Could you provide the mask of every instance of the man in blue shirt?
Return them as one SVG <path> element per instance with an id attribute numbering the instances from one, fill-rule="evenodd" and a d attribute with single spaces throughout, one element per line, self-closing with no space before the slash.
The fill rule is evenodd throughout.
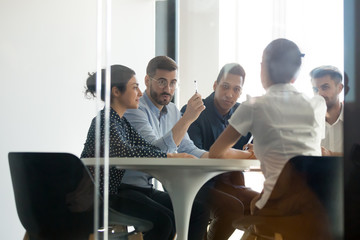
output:
<path id="1" fill-rule="evenodd" d="M 147 68 L 147 74 L 145 78 L 146 89 L 143 95 L 140 99 L 139 109 L 130 109 L 126 111 L 125 116 L 131 124 L 148 142 L 164 151 L 169 153 L 180 152 L 191 154 L 199 158 L 208 156 L 207 152 L 196 147 L 190 139 L 187 132 L 189 126 L 199 115 L 205 109 L 200 94 L 194 94 L 188 102 L 189 107 L 182 117 L 175 104 L 171 102 L 177 85 L 177 65 L 173 60 L 165 56 L 158 56 L 151 60 Z"/>
<path id="2" fill-rule="evenodd" d="M 139 133 L 151 144 L 170 154 L 175 152 L 186 153 L 199 157 L 208 157 L 208 152 L 197 148 L 189 138 L 187 134 L 187 130 L 190 125 L 205 108 L 200 95 L 196 94 L 188 101 L 189 108 L 182 118 L 180 112 L 172 101 L 171 103 L 177 84 L 177 64 L 171 59 L 164 56 L 160 56 L 154 58 L 149 62 L 145 79 L 146 89 L 141 99 L 140 97 L 139 109 L 131 109 L 127 110 L 124 116 Z M 201 202 L 195 200 L 189 226 L 189 239 L 196 240 L 203 239 L 204 234 L 208 223 L 209 214 L 205 205 Z M 148 185 L 151 185 L 150 178 L 148 174 L 136 171 L 127 170 L 123 178 L 125 184 L 128 179 L 143 185 L 144 183 L 143 179 L 149 179 Z"/>
<path id="3" fill-rule="evenodd" d="M 238 106 L 240 105 L 237 101 L 241 94 L 245 78 L 245 72 L 241 65 L 234 63 L 230 63 L 224 65 L 220 71 L 216 80 L 213 85 L 213 92 L 203 101 L 206 108 L 194 122 L 189 126 L 188 133 L 191 140 L 193 140 L 195 145 L 200 148 L 209 151 L 211 146 L 228 125 L 228 121 Z M 244 187 L 245 183 L 243 172 L 236 171 L 222 174 L 209 181 L 206 185 L 212 185 L 217 189 L 237 198 L 244 204 L 244 214 L 250 214 L 250 202 L 258 193 L 248 188 Z M 219 239 L 218 235 L 227 232 L 234 232 L 233 228 L 225 223 L 211 224 L 209 230 L 208 239 Z M 241 150 L 248 142 L 251 136 L 251 132 L 245 136 L 241 137 L 237 143 L 232 147 Z M 186 112 L 187 104 L 181 110 L 182 113 Z"/>
<path id="4" fill-rule="evenodd" d="M 189 127 L 198 117 L 205 108 L 200 94 L 196 93 L 189 99 L 186 110 L 182 115 L 175 105 L 171 101 L 174 95 L 177 84 L 177 64 L 171 58 L 164 56 L 159 56 L 151 59 L 147 67 L 145 79 L 146 89 L 140 101 L 139 109 L 128 109 L 124 115 L 134 128 L 150 143 L 158 147 L 167 153 L 182 152 L 190 154 L 196 157 L 208 157 L 208 152 L 195 146 L 188 136 L 187 131 Z M 219 212 L 219 216 L 227 213 L 238 216 L 243 210 L 243 204 L 236 198 L 210 188 L 204 188 L 200 191 L 203 197 L 197 197 L 194 202 L 193 209 L 190 221 L 189 234 L 189 239 L 203 239 L 206 232 L 209 216 L 203 219 L 202 224 L 195 224 L 192 220 L 200 218 L 194 215 L 196 205 L 204 205 Z M 126 171 L 124 178 L 138 176 L 144 173 Z M 208 202 L 206 197 L 210 195 L 216 202 Z M 231 221 L 227 224 L 231 227 Z M 213 208 L 214 204 L 217 207 Z"/>

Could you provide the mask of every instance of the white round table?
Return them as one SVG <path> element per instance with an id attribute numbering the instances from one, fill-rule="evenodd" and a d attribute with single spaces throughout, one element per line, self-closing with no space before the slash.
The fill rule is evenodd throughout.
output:
<path id="1" fill-rule="evenodd" d="M 215 176 L 224 172 L 237 170 L 240 171 L 248 171 L 254 169 L 258 170 L 260 167 L 260 161 L 252 159 L 216 159 L 202 158 L 198 159 L 184 158 L 109 158 L 109 164 L 124 169 L 129 169 L 143 171 L 151 175 L 160 181 L 169 194 L 173 204 L 177 234 L 177 240 L 187 240 L 188 230 L 192 204 L 197 193 L 202 186 L 210 179 Z M 85 165 L 95 165 L 97 159 L 93 158 L 82 159 Z M 104 159 L 100 159 L 100 164 L 104 164 Z"/>

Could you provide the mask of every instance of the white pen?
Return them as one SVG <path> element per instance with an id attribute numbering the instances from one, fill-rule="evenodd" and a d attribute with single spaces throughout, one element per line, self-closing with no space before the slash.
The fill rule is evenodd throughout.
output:
<path id="1" fill-rule="evenodd" d="M 198 81 L 194 80 L 195 89 L 196 93 L 198 92 L 197 83 L 197 82 Z"/>
<path id="2" fill-rule="evenodd" d="M 249 140 L 247 144 L 247 145 L 244 150 L 248 150 L 249 149 L 248 144 L 250 144 L 251 143 L 253 139 L 253 135 L 252 135 Z"/>

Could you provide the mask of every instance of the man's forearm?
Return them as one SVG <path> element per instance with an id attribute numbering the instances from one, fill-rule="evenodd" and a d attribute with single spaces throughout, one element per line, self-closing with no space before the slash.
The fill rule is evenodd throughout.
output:
<path id="1" fill-rule="evenodd" d="M 175 142 L 176 146 L 179 146 L 182 140 L 187 132 L 188 129 L 191 124 L 192 123 L 188 121 L 182 117 L 182 119 L 181 117 L 177 123 L 176 123 L 172 129 L 172 133 L 174 142 Z"/>
<path id="2" fill-rule="evenodd" d="M 205 152 L 202 156 L 201 154 L 201 158 L 209 158 L 209 152 Z"/>
<path id="3" fill-rule="evenodd" d="M 200 114 L 205 108 L 205 107 L 201 98 L 201 94 L 195 93 L 188 101 L 186 110 L 182 117 L 175 125 L 172 129 L 173 139 L 176 145 L 179 146 L 181 142 L 188 130 L 188 129 L 193 122 L 197 119 Z"/>
<path id="4" fill-rule="evenodd" d="M 343 153 L 341 152 L 331 152 L 331 156 L 343 156 Z"/>

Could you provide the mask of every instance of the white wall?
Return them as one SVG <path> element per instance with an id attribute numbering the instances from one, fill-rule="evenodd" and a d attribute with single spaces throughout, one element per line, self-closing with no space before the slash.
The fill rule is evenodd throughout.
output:
<path id="1" fill-rule="evenodd" d="M 195 93 L 194 80 L 197 80 L 199 93 L 205 98 L 213 91 L 212 87 L 220 69 L 219 66 L 219 0 L 181 0 L 179 3 L 180 18 L 179 25 L 179 63 L 180 95 L 179 104 L 180 108 L 187 103 L 188 99 Z"/>
<path id="2" fill-rule="evenodd" d="M 43 0 L 0 0 L 0 67 L 1 81 L 0 108 L 1 112 L 0 137 L 0 188 L 1 196 L 0 213 L 0 231 L 3 239 L 21 239 L 24 233 L 16 212 L 8 164 L 7 154 L 11 151 L 62 151 L 80 155 L 90 122 L 95 113 L 95 101 L 85 99 L 83 93 L 87 72 L 96 71 L 96 0 L 74 0 L 51 1 Z M 154 0 L 122 0 L 113 2 L 113 41 L 112 62 L 127 65 L 136 71 L 143 90 L 144 88 L 143 80 L 146 64 L 154 55 L 155 50 L 154 37 Z"/>

